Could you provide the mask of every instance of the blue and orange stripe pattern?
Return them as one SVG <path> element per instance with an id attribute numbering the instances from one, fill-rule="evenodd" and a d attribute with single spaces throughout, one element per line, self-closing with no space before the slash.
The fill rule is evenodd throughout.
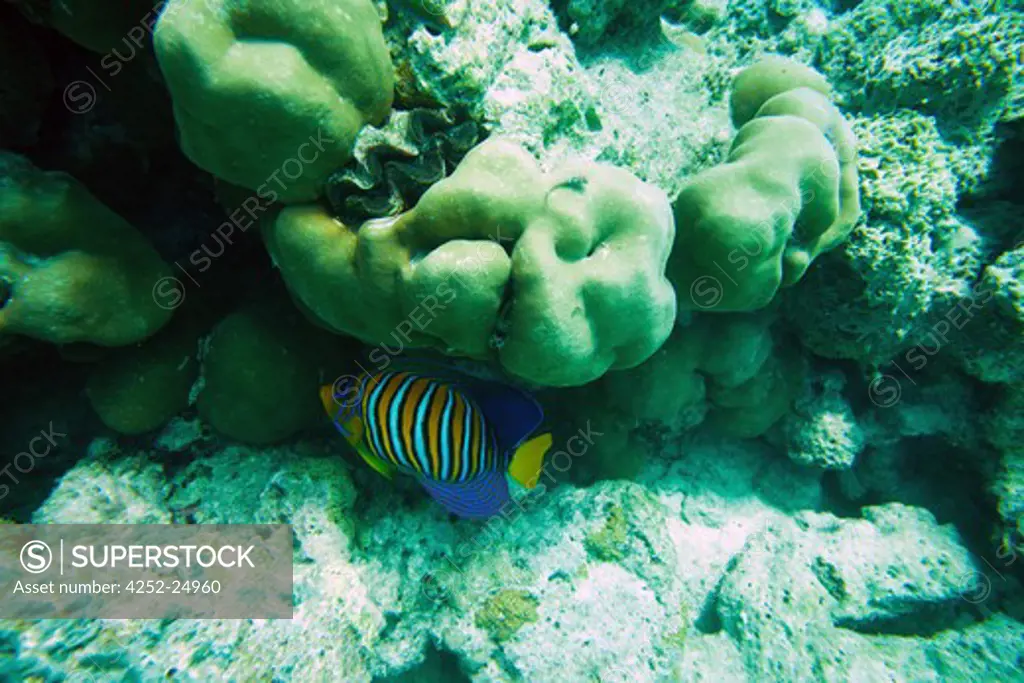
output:
<path id="1" fill-rule="evenodd" d="M 450 384 L 407 372 L 383 372 L 361 377 L 361 415 L 369 448 L 379 458 L 391 463 L 401 470 L 430 480 L 453 483 L 470 481 L 482 474 L 502 468 L 505 464 L 500 462 L 494 433 L 485 420 L 482 412 L 466 395 Z"/>

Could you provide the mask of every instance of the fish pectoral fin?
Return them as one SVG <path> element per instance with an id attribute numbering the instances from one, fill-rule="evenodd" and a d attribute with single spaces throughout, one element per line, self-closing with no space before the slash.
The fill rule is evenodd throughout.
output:
<path id="1" fill-rule="evenodd" d="M 354 446 L 358 453 L 369 466 L 388 480 L 392 480 L 396 469 L 393 465 L 382 460 L 371 453 L 363 441 L 361 441 Z"/>
<path id="2" fill-rule="evenodd" d="M 543 464 L 543 459 L 553 442 L 553 436 L 549 433 L 545 433 L 530 440 L 518 447 L 509 465 L 508 473 L 517 482 L 528 489 L 533 489 L 537 484 Z"/>

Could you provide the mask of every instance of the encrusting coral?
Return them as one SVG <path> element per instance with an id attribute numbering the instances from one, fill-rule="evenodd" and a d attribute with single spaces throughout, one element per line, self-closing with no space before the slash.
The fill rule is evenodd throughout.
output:
<path id="1" fill-rule="evenodd" d="M 933 120 L 909 109 L 869 118 L 858 116 L 851 120 L 858 142 L 859 179 L 864 216 L 846 244 L 822 258 L 821 267 L 808 273 L 801 286 L 793 289 L 785 300 L 786 313 L 804 346 L 818 355 L 881 364 L 910 347 L 926 342 L 933 325 L 950 325 L 941 319 L 960 305 L 970 308 L 988 301 L 992 292 L 973 291 L 976 273 L 984 266 L 986 246 L 980 226 L 960 212 L 957 198 L 965 180 L 956 170 L 966 164 L 962 150 L 945 143 Z M 1000 225 L 1012 226 L 1012 220 L 997 220 Z"/>
<path id="2" fill-rule="evenodd" d="M 0 334 L 15 334 L 59 344 L 89 342 L 105 346 L 121 346 L 140 341 L 157 331 L 171 317 L 171 309 L 157 305 L 152 292 L 170 271 L 156 252 L 132 226 L 102 204 L 74 179 L 63 173 L 42 171 L 18 155 L 0 152 L 0 282 L 5 293 L 0 302 Z"/>
<path id="3" fill-rule="evenodd" d="M 968 373 L 986 382 L 1024 384 L 1024 362 L 1021 351 L 1024 347 L 1024 243 L 1000 255 L 994 262 L 984 268 L 973 291 L 977 296 L 979 306 L 968 300 L 978 313 L 973 313 L 970 306 L 960 305 L 948 318 L 957 331 L 965 327 L 977 314 L 978 322 L 970 335 L 963 335 L 955 349 Z"/>
<path id="4" fill-rule="evenodd" d="M 1024 112 L 1019 94 L 1021 43 L 1024 38 L 1024 21 L 1019 2 L 998 0 L 978 2 L 949 2 L 945 0 L 876 0 L 860 3 L 855 9 L 836 18 L 817 58 L 822 68 L 845 95 L 844 100 L 851 109 L 877 112 L 908 108 L 929 116 L 950 136 L 975 144 L 987 138 L 995 119 L 1013 120 Z"/>
<path id="5" fill-rule="evenodd" d="M 983 427 L 986 438 L 1000 453 L 1000 460 L 989 488 L 998 500 L 997 508 L 1002 524 L 998 532 L 1001 551 L 1008 551 L 1010 556 L 1015 558 L 1017 554 L 1024 551 L 1024 445 L 1024 387 L 1016 384 L 1006 386 L 996 400 L 989 414 L 985 416 Z"/>
<path id="6" fill-rule="evenodd" d="M 450 354 L 498 361 L 508 373 L 545 386 L 580 385 L 597 378 L 609 369 L 631 367 L 645 361 L 669 336 L 675 317 L 675 295 L 663 272 L 673 237 L 671 210 L 665 193 L 619 168 L 594 163 L 569 164 L 546 175 L 528 152 L 502 139 L 491 139 L 472 150 L 450 177 L 430 187 L 414 209 L 396 217 L 369 221 L 358 227 L 344 225 L 315 205 L 286 207 L 264 230 L 265 243 L 296 299 L 323 325 L 388 350 L 427 347 Z"/>
<path id="7" fill-rule="evenodd" d="M 680 308 L 722 311 L 751 311 L 767 305 L 780 287 L 798 282 L 816 256 L 835 247 L 847 237 L 860 214 L 855 139 L 849 126 L 826 96 L 828 85 L 822 76 L 810 68 L 782 57 L 768 57 L 742 71 L 735 80 L 731 101 L 733 124 L 739 128 L 725 163 L 699 173 L 684 188 L 674 203 L 677 237 L 669 266 L 669 276 L 682 294 Z"/>
<path id="8" fill-rule="evenodd" d="M 289 202 L 308 201 L 320 196 L 327 177 L 349 160 L 356 135 L 365 123 L 380 123 L 389 113 L 393 95 L 393 70 L 376 9 L 369 0 L 287 0 L 276 3 L 172 0 L 161 16 L 153 36 L 157 57 L 172 97 L 182 150 L 193 162 L 222 179 L 256 191 L 265 199 Z"/>
<path id="9" fill-rule="evenodd" d="M 840 372 L 831 372 L 819 376 L 807 378 L 803 392 L 795 402 L 795 408 L 779 424 L 779 428 L 768 435 L 773 444 L 785 451 L 790 459 L 797 464 L 827 470 L 847 470 L 853 467 L 858 455 L 865 449 L 866 437 L 849 403 L 842 393 L 846 380 Z"/>

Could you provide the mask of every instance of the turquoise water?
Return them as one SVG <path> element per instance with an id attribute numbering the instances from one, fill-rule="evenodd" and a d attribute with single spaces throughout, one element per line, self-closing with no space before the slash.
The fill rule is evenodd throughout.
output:
<path id="1" fill-rule="evenodd" d="M 1024 5 L 1018 0 L 309 0 L 15 1 L 0 6 L 0 681 L 1024 681 L 1023 515 L 1024 507 L 1024 170 Z"/>

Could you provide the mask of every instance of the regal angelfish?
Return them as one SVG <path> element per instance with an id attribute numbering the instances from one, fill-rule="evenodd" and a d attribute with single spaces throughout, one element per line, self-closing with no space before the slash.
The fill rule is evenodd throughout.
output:
<path id="1" fill-rule="evenodd" d="M 372 468 L 390 479 L 395 470 L 415 477 L 434 499 L 457 516 L 483 519 L 499 512 L 510 496 L 506 472 L 525 487 L 535 486 L 543 458 L 553 441 L 549 432 L 525 441 L 542 422 L 543 410 L 530 395 L 514 387 L 446 372 L 437 377 L 414 371 L 394 370 L 360 374 L 321 388 L 321 401 L 340 432 Z"/>

